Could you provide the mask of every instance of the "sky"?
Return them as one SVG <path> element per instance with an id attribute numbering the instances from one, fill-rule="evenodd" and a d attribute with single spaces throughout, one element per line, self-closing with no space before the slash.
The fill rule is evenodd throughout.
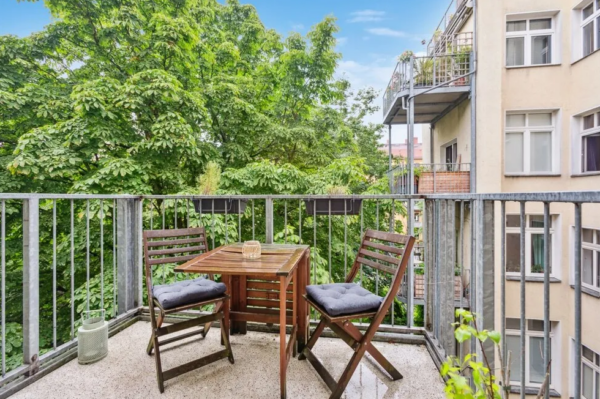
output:
<path id="1" fill-rule="evenodd" d="M 327 16 L 336 16 L 340 30 L 337 36 L 338 42 L 337 49 L 342 55 L 336 74 L 349 80 L 354 90 L 370 86 L 379 91 L 380 96 L 376 103 L 381 106 L 381 96 L 387 85 L 396 63 L 396 57 L 407 49 L 416 53 L 425 51 L 425 46 L 421 44 L 422 39 L 428 41 L 449 4 L 449 0 L 252 0 L 241 0 L 242 3 L 249 3 L 255 6 L 265 26 L 276 30 L 285 37 L 291 32 L 298 32 L 304 35 L 317 23 Z M 17 0 L 0 0 L 0 35 L 11 34 L 23 37 L 38 31 L 51 22 L 51 15 L 42 2 L 17 2 Z M 392 143 L 404 142 L 406 135 L 405 126 L 393 126 Z M 365 118 L 369 122 L 382 123 L 382 110 Z M 418 125 L 415 130 L 417 136 L 421 136 Z M 387 132 L 382 140 L 387 140 Z"/>

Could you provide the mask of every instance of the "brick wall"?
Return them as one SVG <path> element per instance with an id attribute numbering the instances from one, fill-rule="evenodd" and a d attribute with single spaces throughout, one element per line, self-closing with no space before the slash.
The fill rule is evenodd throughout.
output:
<path id="1" fill-rule="evenodd" d="M 419 178 L 418 185 L 418 194 L 447 193 L 470 193 L 470 172 L 466 171 L 441 171 L 435 173 L 435 192 L 434 189 L 434 172 L 422 172 Z"/>

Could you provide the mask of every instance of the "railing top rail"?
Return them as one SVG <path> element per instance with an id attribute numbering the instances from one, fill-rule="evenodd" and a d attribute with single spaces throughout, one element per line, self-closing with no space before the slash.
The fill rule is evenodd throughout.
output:
<path id="1" fill-rule="evenodd" d="M 289 195 L 285 194 L 269 195 L 142 195 L 130 195 L 62 194 L 34 194 L 0 193 L 0 200 L 48 199 L 213 199 L 225 198 L 234 199 L 295 199 L 299 200 L 314 199 L 366 199 L 383 200 L 388 199 L 401 200 L 418 199 L 468 201 L 474 200 L 493 201 L 558 202 L 581 203 L 600 203 L 600 191 L 594 191 L 535 192 L 527 193 L 485 193 L 479 194 L 465 193 L 415 195 L 395 194 L 366 195 L 362 194 L 350 195 L 319 195 L 299 194 Z"/>

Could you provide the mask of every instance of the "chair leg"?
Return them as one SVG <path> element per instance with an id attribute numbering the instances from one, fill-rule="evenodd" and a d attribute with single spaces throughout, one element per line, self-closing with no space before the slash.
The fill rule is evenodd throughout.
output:
<path id="1" fill-rule="evenodd" d="M 204 325 L 202 335 L 203 337 L 207 337 L 206 336 L 211 327 L 213 323 L 214 322 L 209 322 Z M 223 302 L 220 302 L 216 304 L 215 305 L 214 313 L 217 313 L 222 310 L 221 309 L 223 304 Z"/>
<path id="2" fill-rule="evenodd" d="M 309 340 L 306 345 L 305 348 L 312 349 L 321 335 L 326 325 L 325 321 L 322 317 L 321 319 L 315 330 L 309 339 Z M 306 359 L 306 355 L 304 353 L 300 353 L 298 357 L 299 360 L 304 360 Z"/>
<path id="3" fill-rule="evenodd" d="M 161 311 L 161 313 L 156 322 L 156 327 L 153 326 L 153 332 L 150 338 L 146 351 L 148 355 L 152 355 L 152 351 L 155 345 L 154 341 L 155 337 L 155 331 L 159 329 L 162 325 L 164 320 L 164 316 Z M 151 317 L 153 319 L 152 314 Z"/>
<path id="4" fill-rule="evenodd" d="M 340 399 L 357 367 L 365 353 L 367 345 L 362 344 L 357 352 L 355 352 L 350 361 L 339 380 L 335 389 L 330 396 L 330 399 Z"/>
<path id="5" fill-rule="evenodd" d="M 160 393 L 164 393 L 164 381 L 161 360 L 160 355 L 160 351 L 158 343 L 158 338 L 153 333 L 153 339 L 155 350 L 155 355 L 156 369 L 158 386 Z"/>
<path id="6" fill-rule="evenodd" d="M 390 375 L 391 379 L 395 381 L 404 378 L 401 374 L 385 357 L 371 342 L 368 342 L 366 350 L 389 375 Z M 363 338 L 363 336 L 359 329 L 353 324 L 350 322 L 344 323 L 335 323 L 353 337 L 359 343 Z"/>

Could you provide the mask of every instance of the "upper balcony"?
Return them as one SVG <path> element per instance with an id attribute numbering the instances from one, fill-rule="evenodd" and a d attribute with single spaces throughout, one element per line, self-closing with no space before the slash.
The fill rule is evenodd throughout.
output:
<path id="1" fill-rule="evenodd" d="M 414 164 L 414 186 L 413 193 L 422 194 L 465 193 L 470 193 L 470 163 L 444 163 L 440 164 Z M 410 194 L 410 188 L 408 177 L 409 171 L 408 164 L 400 164 L 388 172 L 388 177 L 390 181 L 391 192 L 394 194 Z"/>

